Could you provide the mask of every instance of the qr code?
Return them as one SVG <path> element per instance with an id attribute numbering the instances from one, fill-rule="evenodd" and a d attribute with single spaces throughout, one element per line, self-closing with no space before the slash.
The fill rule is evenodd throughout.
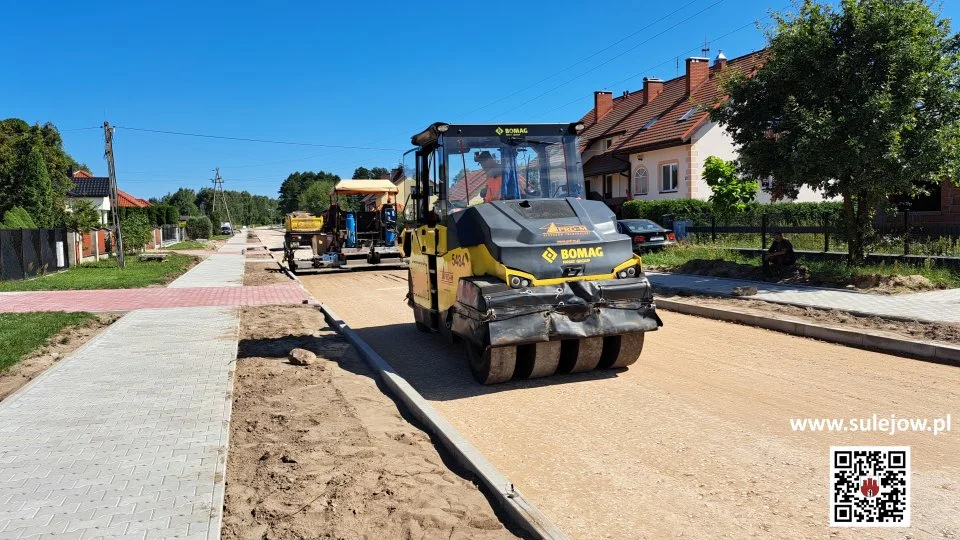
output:
<path id="1" fill-rule="evenodd" d="M 910 527 L 910 446 L 856 446 L 851 447 L 831 447 L 830 492 L 830 527 Z"/>

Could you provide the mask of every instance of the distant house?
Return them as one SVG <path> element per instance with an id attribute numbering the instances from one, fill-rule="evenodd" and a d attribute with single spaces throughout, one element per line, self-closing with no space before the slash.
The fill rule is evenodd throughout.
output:
<path id="1" fill-rule="evenodd" d="M 72 175 L 73 188 L 66 193 L 68 201 L 81 199 L 90 201 L 99 212 L 102 224 L 108 224 L 108 214 L 111 208 L 110 199 L 110 183 L 108 177 L 96 177 L 85 171 L 76 171 Z M 137 207 L 141 208 L 151 206 L 149 202 L 135 197 L 121 190 L 118 190 L 118 205 L 124 207 Z"/>
<path id="2" fill-rule="evenodd" d="M 720 87 L 721 72 L 732 70 L 751 76 L 761 66 L 765 52 L 759 51 L 729 60 L 720 52 L 712 66 L 708 58 L 694 57 L 686 59 L 686 73 L 668 81 L 647 77 L 641 90 L 613 98 L 612 92 L 600 91 L 594 93 L 594 108 L 580 120 L 587 126 L 581 135 L 581 152 L 588 194 L 594 192 L 615 210 L 627 200 L 682 199 L 708 199 L 712 192 L 701 175 L 705 159 L 712 155 L 729 160 L 737 158 L 737 151 L 728 132 L 709 118 L 710 111 L 723 97 Z M 796 200 L 805 201 L 824 200 L 820 193 L 803 187 Z M 758 192 L 757 201 L 770 202 L 770 194 L 764 189 Z"/>

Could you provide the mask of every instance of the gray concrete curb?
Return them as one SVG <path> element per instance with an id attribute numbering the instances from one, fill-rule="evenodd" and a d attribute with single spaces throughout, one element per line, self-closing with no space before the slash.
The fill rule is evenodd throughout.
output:
<path id="1" fill-rule="evenodd" d="M 505 476 L 495 467 L 457 430 L 375 351 L 326 305 L 320 303 L 319 307 L 331 325 L 344 335 L 368 363 L 387 387 L 444 447 L 459 465 L 472 472 L 485 487 L 506 514 L 525 532 L 538 539 L 564 539 L 568 538 L 554 523 L 519 493 Z"/>
<path id="2" fill-rule="evenodd" d="M 807 337 L 857 348 L 911 357 L 960 367 L 960 346 L 951 346 L 924 341 L 873 334 L 861 329 L 853 330 L 821 325 L 786 317 L 771 318 L 738 311 L 698 305 L 671 300 L 657 299 L 656 304 L 658 308 L 685 314 L 748 325 L 803 337 Z"/>

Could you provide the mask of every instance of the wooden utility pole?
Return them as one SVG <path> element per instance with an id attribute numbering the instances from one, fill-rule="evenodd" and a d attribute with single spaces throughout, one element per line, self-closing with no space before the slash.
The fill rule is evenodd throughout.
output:
<path id="1" fill-rule="evenodd" d="M 112 138 L 114 130 L 106 120 L 103 125 L 105 140 L 105 155 L 108 165 L 108 176 L 109 176 L 112 222 L 115 241 L 114 241 L 118 266 L 124 269 L 124 255 L 119 212 L 119 199 L 114 159 L 113 144 Z"/>

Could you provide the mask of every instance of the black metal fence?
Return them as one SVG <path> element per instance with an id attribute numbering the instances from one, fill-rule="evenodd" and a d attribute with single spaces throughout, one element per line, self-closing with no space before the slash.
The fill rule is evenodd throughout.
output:
<path id="1" fill-rule="evenodd" d="M 66 229 L 0 229 L 0 280 L 13 280 L 30 278 L 46 273 L 68 268 L 71 263 L 69 255 Z"/>
<path id="2" fill-rule="evenodd" d="M 826 218 L 806 223 L 786 223 L 764 213 L 741 223 L 723 225 L 718 218 L 711 218 L 709 225 L 680 225 L 674 222 L 674 228 L 691 243 L 705 243 L 722 244 L 731 247 L 764 249 L 769 246 L 774 233 L 780 232 L 790 239 L 796 249 L 829 252 L 833 251 L 846 252 L 847 246 L 839 227 Z M 924 221 L 924 217 L 902 214 L 893 219 L 885 220 L 875 224 L 876 235 L 872 238 L 868 251 L 887 254 L 939 256 L 960 256 L 960 223 L 933 223 Z"/>

